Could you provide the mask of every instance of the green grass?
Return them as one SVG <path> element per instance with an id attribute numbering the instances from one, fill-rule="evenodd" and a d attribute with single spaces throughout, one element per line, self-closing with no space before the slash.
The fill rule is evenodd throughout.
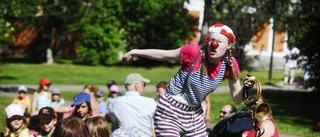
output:
<path id="1" fill-rule="evenodd" d="M 88 84 L 103 85 L 110 80 L 114 80 L 119 83 L 122 84 L 126 76 L 130 73 L 136 72 L 151 80 L 151 84 L 155 84 L 160 81 L 165 80 L 169 81 L 174 75 L 178 71 L 179 67 L 156 67 L 146 68 L 142 67 L 122 66 L 115 67 L 97 66 L 86 66 L 67 64 L 54 64 L 50 65 L 44 64 L 12 64 L 8 63 L 0 66 L 0 84 L 37 84 L 39 79 L 42 77 L 46 77 L 51 80 L 53 84 L 69 84 L 84 85 Z M 256 76 L 263 85 L 269 83 L 268 78 L 268 71 L 253 71 L 251 72 L 243 71 L 240 77 L 241 79 L 247 75 L 245 74 L 250 74 Z M 282 71 L 273 71 L 272 76 L 271 84 L 275 84 L 280 81 L 281 81 L 283 76 Z M 221 84 L 227 85 L 226 80 Z"/>
<path id="2" fill-rule="evenodd" d="M 5 111 L 4 111 L 6 106 L 10 104 L 12 101 L 14 99 L 9 97 L 3 96 L 0 95 L 0 132 L 5 130 L 6 126 L 6 118 Z"/>

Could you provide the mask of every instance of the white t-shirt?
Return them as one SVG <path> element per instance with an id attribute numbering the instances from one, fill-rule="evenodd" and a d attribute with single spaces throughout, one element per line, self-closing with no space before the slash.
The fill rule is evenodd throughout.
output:
<path id="1" fill-rule="evenodd" d="M 287 58 L 286 61 L 286 65 L 291 68 L 293 68 L 297 67 L 297 59 L 292 58 L 292 55 L 295 54 L 299 55 L 300 54 L 300 50 L 298 48 L 294 47 L 290 50 L 289 48 L 286 48 L 284 55 L 285 54 L 284 56 L 289 56 L 288 60 Z"/>

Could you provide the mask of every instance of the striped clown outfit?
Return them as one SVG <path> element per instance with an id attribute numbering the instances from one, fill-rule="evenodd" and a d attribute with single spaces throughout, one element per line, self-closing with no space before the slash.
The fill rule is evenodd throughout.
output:
<path id="1" fill-rule="evenodd" d="M 180 136 L 187 137 L 207 137 L 206 126 L 204 119 L 204 112 L 201 106 L 201 104 L 209 94 L 216 90 L 224 79 L 236 79 L 240 74 L 240 70 L 236 59 L 230 55 L 229 51 L 225 51 L 221 58 L 221 61 L 216 64 L 210 63 L 207 58 L 208 54 L 207 49 L 209 45 L 213 51 L 219 47 L 212 36 L 216 34 L 221 34 L 226 37 L 230 43 L 235 43 L 235 37 L 232 31 L 228 26 L 221 24 L 214 24 L 209 28 L 209 32 L 203 45 L 185 45 L 181 47 L 180 54 L 180 59 L 182 62 L 182 66 L 176 74 L 170 81 L 165 95 L 161 97 L 157 106 L 154 119 L 156 136 L 159 137 L 176 137 Z"/>

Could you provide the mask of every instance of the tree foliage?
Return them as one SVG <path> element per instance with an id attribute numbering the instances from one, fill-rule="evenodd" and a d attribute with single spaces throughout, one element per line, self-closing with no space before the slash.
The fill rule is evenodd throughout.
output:
<path id="1" fill-rule="evenodd" d="M 271 17 L 275 19 L 275 29 L 279 31 L 288 31 L 290 38 L 295 39 L 296 46 L 300 49 L 302 54 L 308 57 L 309 61 L 308 63 L 311 67 L 311 73 L 313 80 L 313 84 L 309 86 L 320 85 L 315 83 L 319 80 L 319 74 L 320 69 L 318 69 L 320 64 L 319 59 L 319 52 L 320 52 L 318 44 L 320 39 L 317 33 L 319 29 L 319 25 L 318 21 L 320 16 L 319 12 L 320 4 L 317 0 L 284 0 L 280 1 L 274 0 L 245 0 L 239 1 L 235 0 L 227 1 L 219 0 L 215 0 L 212 4 L 213 17 L 213 21 L 218 22 L 223 22 L 233 28 L 235 32 L 237 39 L 237 46 L 240 47 L 249 42 L 252 36 L 261 29 L 260 27 L 265 23 L 267 23 Z M 240 66 L 245 66 L 246 62 L 240 61 Z M 241 60 L 241 54 L 239 54 Z"/>

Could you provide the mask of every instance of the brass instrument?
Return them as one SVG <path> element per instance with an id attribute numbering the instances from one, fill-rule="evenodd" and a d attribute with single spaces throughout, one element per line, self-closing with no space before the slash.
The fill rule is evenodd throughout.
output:
<path id="1" fill-rule="evenodd" d="M 249 109 L 254 111 L 254 117 L 259 121 L 263 121 L 265 120 L 272 114 L 271 107 L 268 103 L 264 102 L 263 98 L 261 94 L 262 94 L 261 83 L 257 80 L 255 80 L 256 89 L 256 93 L 251 97 L 249 97 L 249 87 L 245 87 L 244 86 L 242 95 L 243 101 L 245 104 Z"/>

